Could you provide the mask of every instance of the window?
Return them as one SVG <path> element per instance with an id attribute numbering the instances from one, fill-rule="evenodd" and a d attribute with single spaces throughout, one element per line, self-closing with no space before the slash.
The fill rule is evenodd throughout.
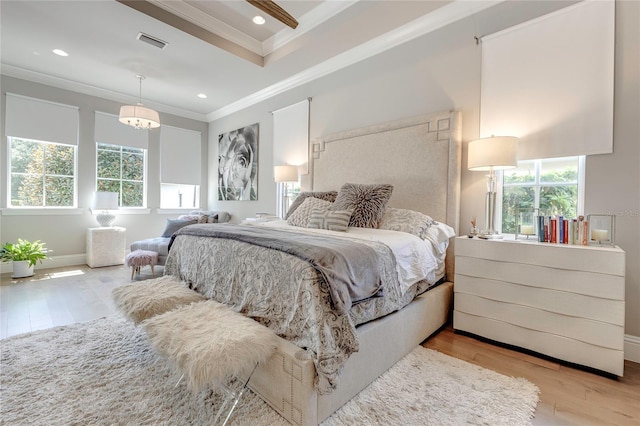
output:
<path id="1" fill-rule="evenodd" d="M 503 173 L 502 214 L 502 233 L 515 233 L 515 217 L 517 208 L 539 208 L 539 214 L 548 216 L 559 215 L 570 218 L 577 217 L 582 210 L 582 189 L 584 185 L 584 156 L 520 161 L 516 169 L 506 170 Z"/>
<path id="2" fill-rule="evenodd" d="M 199 199 L 200 185 L 172 184 L 161 183 L 161 208 L 167 209 L 176 208 L 199 208 Z"/>
<path id="3" fill-rule="evenodd" d="M 76 207 L 76 146 L 9 137 L 10 156 L 10 207 Z"/>
<path id="4" fill-rule="evenodd" d="M 97 191 L 116 192 L 120 194 L 120 198 L 119 202 L 121 207 L 144 207 L 145 203 L 145 177 L 146 149 L 101 143 L 97 143 Z"/>

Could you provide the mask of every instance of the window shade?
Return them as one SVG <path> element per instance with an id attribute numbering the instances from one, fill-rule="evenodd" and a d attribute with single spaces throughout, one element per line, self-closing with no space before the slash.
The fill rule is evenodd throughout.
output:
<path id="1" fill-rule="evenodd" d="M 5 131 L 7 136 L 70 145 L 78 145 L 79 111 L 77 106 L 66 105 L 28 97 L 7 93 L 6 98 Z"/>
<path id="2" fill-rule="evenodd" d="M 309 140 L 309 99 L 305 100 L 273 112 L 273 135 L 274 165 L 295 165 L 299 166 L 299 174 L 308 174 L 308 160 L 309 156 L 308 152 Z"/>
<path id="3" fill-rule="evenodd" d="M 201 132 L 184 129 L 163 125 L 160 132 L 160 150 L 161 182 L 166 183 L 196 185 L 200 185 L 201 181 Z"/>
<path id="4" fill-rule="evenodd" d="M 148 131 L 138 130 L 130 126 L 125 125 L 119 122 L 118 116 L 97 111 L 95 113 L 95 141 L 98 143 L 103 143 L 144 149 L 148 149 Z"/>
<path id="5" fill-rule="evenodd" d="M 481 110 L 481 136 L 506 135 L 519 137 L 518 160 L 609 153 L 613 152 L 614 37 L 614 1 L 585 1 L 483 38 L 482 43 Z"/>

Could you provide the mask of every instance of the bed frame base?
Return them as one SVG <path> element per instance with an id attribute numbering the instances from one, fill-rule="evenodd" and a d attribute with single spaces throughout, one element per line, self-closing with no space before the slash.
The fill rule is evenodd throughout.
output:
<path id="1" fill-rule="evenodd" d="M 419 296 L 402 310 L 359 326 L 357 330 L 360 344 L 360 351 L 352 355 L 346 364 L 338 387 L 333 393 L 319 396 L 314 388 L 315 367 L 304 351 L 286 340 L 279 339 L 277 351 L 267 362 L 260 365 L 253 375 L 248 386 L 293 425 L 316 425 L 328 417 L 437 330 L 447 323 L 451 311 L 453 283 L 447 282 Z"/>

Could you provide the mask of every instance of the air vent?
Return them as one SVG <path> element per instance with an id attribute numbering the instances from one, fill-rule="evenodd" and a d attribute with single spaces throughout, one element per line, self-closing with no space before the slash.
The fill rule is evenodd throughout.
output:
<path id="1" fill-rule="evenodd" d="M 162 49 L 164 49 L 168 43 L 157 38 L 144 33 L 140 32 L 137 37 L 137 39 L 141 41 Z"/>

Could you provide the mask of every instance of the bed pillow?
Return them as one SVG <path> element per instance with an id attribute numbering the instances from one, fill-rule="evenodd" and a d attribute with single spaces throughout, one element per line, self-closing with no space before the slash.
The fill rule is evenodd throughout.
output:
<path id="1" fill-rule="evenodd" d="M 380 225 L 380 229 L 384 229 L 409 233 L 422 238 L 427 229 L 432 226 L 435 222 L 431 217 L 423 213 L 411 210 L 387 207 Z"/>
<path id="2" fill-rule="evenodd" d="M 310 217 L 306 228 L 317 229 L 323 229 L 341 232 L 346 232 L 348 227 L 353 210 L 328 210 L 312 209 Z"/>
<path id="3" fill-rule="evenodd" d="M 354 227 L 373 228 L 378 228 L 383 217 L 386 206 L 392 194 L 393 189 L 393 185 L 387 184 L 375 184 L 369 185 L 361 184 L 345 183 L 341 188 L 335 201 L 331 207 L 331 210 L 353 210 L 349 225 Z"/>
<path id="4" fill-rule="evenodd" d="M 295 199 L 291 205 L 284 219 L 288 219 L 303 202 L 306 198 L 311 197 L 331 202 L 334 202 L 338 193 L 335 191 L 327 191 L 323 192 L 301 192 Z"/>
<path id="5" fill-rule="evenodd" d="M 170 219 L 167 219 L 167 221 L 165 229 L 161 236 L 164 238 L 168 238 L 172 236 L 176 232 L 183 227 L 189 225 L 197 223 L 197 220 Z"/>
<path id="6" fill-rule="evenodd" d="M 296 208 L 295 212 L 288 217 L 287 222 L 289 225 L 307 228 L 311 213 L 313 209 L 324 210 L 328 210 L 332 203 L 328 201 L 313 197 L 306 197 L 304 201 Z"/>
<path id="7" fill-rule="evenodd" d="M 404 209 L 393 208 L 389 207 L 386 210 L 379 229 L 384 229 L 409 233 L 422 239 L 431 241 L 438 250 L 442 251 L 446 250 L 450 238 L 456 235 L 455 230 L 448 225 L 434 220 L 429 216 L 420 212 Z"/>

